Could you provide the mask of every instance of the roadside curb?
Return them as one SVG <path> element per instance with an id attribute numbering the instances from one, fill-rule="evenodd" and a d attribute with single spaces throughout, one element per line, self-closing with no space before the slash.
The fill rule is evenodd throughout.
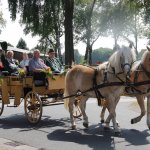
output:
<path id="1" fill-rule="evenodd" d="M 8 140 L 9 139 L 0 138 L 0 150 L 37 150 L 39 149 L 29 146 L 28 146 L 19 142 Z"/>

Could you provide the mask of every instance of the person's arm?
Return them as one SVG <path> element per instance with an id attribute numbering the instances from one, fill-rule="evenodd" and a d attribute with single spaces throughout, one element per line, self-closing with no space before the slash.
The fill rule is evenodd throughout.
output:
<path id="1" fill-rule="evenodd" d="M 52 72 L 53 70 L 53 68 L 51 63 L 48 58 L 47 60 L 46 58 L 45 63 L 46 65 L 51 68 Z"/>

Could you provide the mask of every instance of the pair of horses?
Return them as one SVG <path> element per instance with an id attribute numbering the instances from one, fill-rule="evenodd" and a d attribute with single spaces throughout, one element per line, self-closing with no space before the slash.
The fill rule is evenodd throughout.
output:
<path id="1" fill-rule="evenodd" d="M 72 95 L 76 93 L 77 93 L 78 96 L 79 91 L 85 91 L 89 89 L 94 86 L 93 83 L 93 78 L 95 78 L 96 84 L 103 84 L 103 82 L 116 82 L 125 81 L 130 72 L 131 68 L 132 65 L 136 58 L 136 56 L 135 51 L 130 47 L 132 46 L 128 47 L 123 46 L 117 50 L 110 58 L 109 61 L 99 65 L 97 68 L 97 73 L 95 73 L 95 69 L 88 67 L 80 65 L 77 65 L 67 72 L 65 80 L 65 91 L 64 96 Z M 96 93 L 100 93 L 98 95 L 107 99 L 108 103 L 110 118 L 112 119 L 114 130 L 116 133 L 120 132 L 116 119 L 116 114 L 115 110 L 116 106 L 116 100 L 118 100 L 123 92 L 125 88 L 123 85 L 119 85 L 121 86 L 110 86 L 101 88 L 95 91 L 95 90 L 90 91 L 83 94 L 82 95 L 79 104 L 83 117 L 83 125 L 88 128 L 88 117 L 85 112 L 86 102 L 87 101 L 89 97 L 96 97 Z M 73 116 L 73 111 L 74 113 L 73 106 L 75 101 L 75 97 L 73 96 L 69 98 L 64 100 L 65 106 L 69 108 L 70 116 L 72 127 L 74 130 L 76 127 L 75 119 Z M 107 72 L 107 76 L 106 74 L 105 72 Z M 97 74 L 96 76 L 94 75 Z"/>
<path id="2" fill-rule="evenodd" d="M 141 75 L 135 75 L 137 69 L 139 65 L 132 66 L 135 61 L 136 57 L 135 51 L 133 50 L 131 46 L 127 47 L 123 46 L 117 50 L 110 58 L 109 61 L 99 65 L 96 70 L 94 68 L 86 67 L 88 66 L 77 65 L 67 72 L 65 80 L 65 91 L 64 96 L 74 95 L 64 100 L 65 108 L 66 106 L 69 110 L 70 114 L 70 118 L 72 126 L 72 129 L 75 129 L 76 127 L 75 119 L 73 115 L 74 109 L 73 111 L 73 106 L 75 101 L 75 97 L 78 97 L 79 94 L 81 97 L 79 104 L 83 117 L 83 125 L 88 128 L 88 117 L 85 112 L 86 104 L 87 99 L 90 97 L 106 98 L 108 104 L 107 106 L 108 112 L 109 110 L 109 115 L 106 120 L 106 127 L 109 127 L 109 123 L 112 118 L 112 120 L 115 134 L 116 133 L 120 133 L 120 129 L 117 122 L 116 117 L 116 106 L 119 100 L 121 95 L 125 92 L 125 87 L 124 83 L 128 80 L 129 80 L 129 74 L 131 74 L 131 76 L 130 80 L 132 80 L 133 76 L 138 76 L 137 81 L 142 81 L 146 79 L 149 79 L 148 75 L 144 73 Z M 136 96 L 139 103 L 139 105 L 141 109 L 141 113 L 140 117 L 134 118 L 133 121 L 134 123 L 139 121 L 141 116 L 145 114 L 144 100 L 143 102 L 144 96 L 148 96 L 147 89 L 150 86 L 147 84 L 148 85 L 139 86 L 138 85 L 137 90 L 143 91 L 138 95 L 134 95 Z M 150 69 L 149 64 L 150 66 L 150 53 L 149 51 L 144 54 L 144 55 L 141 62 L 142 66 L 144 66 L 145 70 Z M 95 84 L 98 85 L 103 85 L 104 83 L 108 83 L 107 86 L 102 87 L 97 89 L 96 88 Z M 150 113 L 148 108 L 148 116 L 147 123 L 150 128 L 150 121 L 149 117 Z M 149 108 L 150 106 L 150 100 L 147 100 L 147 104 Z M 115 84 L 111 84 L 112 82 L 115 83 L 122 83 L 117 85 Z M 88 91 L 83 93 L 82 92 L 82 91 Z M 88 90 L 92 88 L 94 90 Z M 109 82 L 110 84 L 112 86 L 109 86 Z M 140 95 L 142 93 L 142 96 Z M 103 109 L 104 110 L 107 108 Z"/>

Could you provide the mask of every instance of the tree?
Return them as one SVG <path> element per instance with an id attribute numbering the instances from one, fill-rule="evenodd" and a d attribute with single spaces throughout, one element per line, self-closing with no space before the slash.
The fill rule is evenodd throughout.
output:
<path id="1" fill-rule="evenodd" d="M 74 50 L 74 51 L 75 64 L 77 64 L 81 63 L 81 57 L 82 57 L 79 52 L 78 50 Z"/>
<path id="2" fill-rule="evenodd" d="M 8 0 L 9 6 L 9 12 L 10 10 L 12 20 L 16 20 L 16 15 L 19 11 L 20 15 L 20 23 L 25 25 L 25 33 L 33 32 L 33 35 L 39 35 L 41 38 L 41 42 L 45 41 L 44 42 L 44 45 L 52 47 L 52 46 L 57 50 L 55 51 L 59 51 L 58 54 L 61 55 L 60 51 L 60 37 L 62 36 L 63 30 L 63 23 L 64 21 L 65 31 L 65 49 L 67 57 L 64 58 L 66 58 L 66 62 L 64 63 L 71 65 L 72 61 L 74 61 L 73 44 L 72 40 L 73 42 L 72 24 L 73 16 L 74 0 Z M 64 19 L 64 15 L 65 17 L 65 22 Z"/>
<path id="3" fill-rule="evenodd" d="M 95 50 L 94 50 L 92 54 L 93 65 L 96 64 L 102 63 L 103 62 L 108 61 L 109 57 L 111 56 L 114 51 L 112 49 L 106 48 L 100 48 Z"/>
<path id="4" fill-rule="evenodd" d="M 6 24 L 6 21 L 3 17 L 3 13 L 0 11 L 0 34 L 2 30 L 1 29 L 2 28 L 4 28 Z"/>
<path id="5" fill-rule="evenodd" d="M 26 42 L 21 38 L 20 39 L 18 42 L 18 43 L 16 47 L 18 48 L 27 50 L 28 49 L 27 46 Z"/>
<path id="6" fill-rule="evenodd" d="M 74 0 L 64 0 L 64 4 L 65 16 L 64 27 L 65 25 L 65 64 L 71 66 L 71 65 L 74 61 L 74 53 L 73 38 L 73 16 L 74 4 Z"/>
<path id="7" fill-rule="evenodd" d="M 91 55 L 92 53 L 92 49 L 93 45 L 100 35 L 101 33 L 99 31 L 99 21 L 98 17 L 100 13 L 99 14 L 100 9 L 99 8 L 101 4 L 99 5 L 99 1 L 98 1 L 94 0 L 90 1 L 91 0 L 82 0 L 82 3 L 78 3 L 75 5 L 77 5 L 75 9 L 75 19 L 74 23 L 75 27 L 75 39 L 83 42 L 86 44 L 86 51 L 85 56 L 84 58 L 87 63 L 92 64 L 92 59 Z M 102 2 L 104 1 L 102 0 L 100 0 L 100 2 Z M 98 3 L 96 3 L 97 1 Z"/>
<path id="8" fill-rule="evenodd" d="M 19 11 L 20 15 L 20 23 L 25 25 L 24 32 L 27 34 L 31 32 L 33 36 L 35 35 L 39 35 L 41 39 L 40 38 L 40 43 L 41 45 L 45 45 L 48 47 L 52 47 L 55 49 L 59 56 L 61 55 L 60 46 L 60 38 L 63 34 L 63 24 L 64 20 L 63 13 L 62 0 L 37 0 L 20 0 L 16 1 L 12 0 L 8 0 L 9 6 L 9 12 L 10 10 L 12 20 L 14 20 L 16 19 L 16 15 Z"/>

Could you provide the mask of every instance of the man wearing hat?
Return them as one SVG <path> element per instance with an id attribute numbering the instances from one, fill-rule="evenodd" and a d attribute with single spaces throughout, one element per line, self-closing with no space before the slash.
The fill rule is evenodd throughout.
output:
<path id="1" fill-rule="evenodd" d="M 53 49 L 49 49 L 48 54 L 48 58 L 45 59 L 45 64 L 50 67 L 53 72 L 55 73 L 59 73 L 64 72 L 64 68 L 59 59 L 55 57 L 55 51 Z"/>
<path id="2" fill-rule="evenodd" d="M 8 75 L 18 75 L 19 63 L 16 59 L 13 58 L 14 54 L 14 52 L 9 50 L 7 52 L 7 42 L 2 42 L 0 43 L 1 45 L 1 61 L 3 65 L 4 69 L 3 67 L 3 71 L 7 71 L 8 73 Z"/>

